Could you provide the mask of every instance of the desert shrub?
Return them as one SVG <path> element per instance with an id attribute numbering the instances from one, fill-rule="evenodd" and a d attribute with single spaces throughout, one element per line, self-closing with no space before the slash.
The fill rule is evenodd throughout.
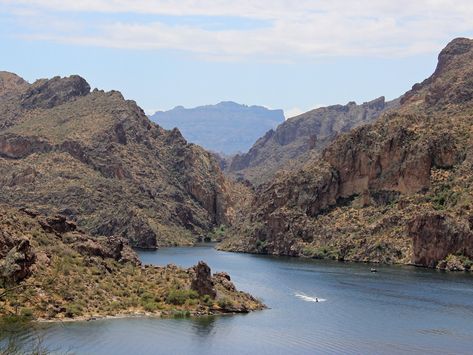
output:
<path id="1" fill-rule="evenodd" d="M 202 299 L 203 303 L 207 306 L 209 306 L 209 307 L 213 305 L 213 301 L 211 297 L 207 294 L 202 297 Z"/>
<path id="2" fill-rule="evenodd" d="M 145 311 L 150 312 L 154 312 L 160 308 L 158 304 L 156 302 L 152 301 L 149 301 L 142 303 L 142 305 Z"/>
<path id="3" fill-rule="evenodd" d="M 82 313 L 82 307 L 79 305 L 75 304 L 71 304 L 66 307 L 65 316 L 71 318 L 75 317 L 76 316 L 80 316 Z"/>
<path id="4" fill-rule="evenodd" d="M 166 302 L 170 304 L 178 305 L 182 305 L 189 299 L 197 299 L 199 296 L 197 292 L 193 290 L 178 290 L 174 289 L 169 292 L 166 298 Z"/>
<path id="5" fill-rule="evenodd" d="M 20 314 L 21 316 L 27 318 L 25 319 L 29 319 L 33 318 L 33 311 L 29 308 L 23 308 L 20 310 Z"/>
<path id="6" fill-rule="evenodd" d="M 338 258 L 338 254 L 336 249 L 332 247 L 327 246 L 319 247 L 309 246 L 305 246 L 302 251 L 303 255 L 317 259 L 331 259 L 335 260 Z"/>
<path id="7" fill-rule="evenodd" d="M 223 309 L 231 307 L 233 304 L 233 302 L 227 298 L 225 297 L 223 297 L 218 300 L 218 306 Z"/>

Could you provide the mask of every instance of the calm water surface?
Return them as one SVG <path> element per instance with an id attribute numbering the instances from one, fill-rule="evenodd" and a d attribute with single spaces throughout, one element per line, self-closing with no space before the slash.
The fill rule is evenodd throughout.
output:
<path id="1" fill-rule="evenodd" d="M 271 309 L 244 315 L 209 317 L 194 319 L 165 319 L 137 318 L 37 326 L 21 335 L 26 340 L 41 334 L 46 346 L 81 354 L 251 354 L 378 353 L 400 353 L 461 354 L 473 353 L 473 275 L 446 273 L 409 267 L 377 266 L 378 273 L 371 273 L 369 264 L 348 264 L 278 257 L 259 256 L 221 252 L 207 246 L 192 248 L 173 248 L 138 253 L 144 263 L 161 265 L 172 263 L 188 268 L 200 260 L 205 260 L 214 271 L 227 271 L 239 289 L 247 291 L 262 299 Z M 316 296 L 321 302 L 313 302 Z"/>

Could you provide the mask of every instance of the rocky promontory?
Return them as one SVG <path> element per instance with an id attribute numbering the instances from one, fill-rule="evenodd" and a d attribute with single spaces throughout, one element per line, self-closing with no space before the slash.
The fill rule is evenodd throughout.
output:
<path id="1" fill-rule="evenodd" d="M 209 267 L 203 261 L 193 268 L 186 270 L 173 265 L 163 266 L 142 265 L 126 239 L 119 237 L 92 237 L 63 216 L 44 216 L 35 211 L 27 209 L 20 211 L 0 204 L 0 298 L 1 302 L 0 317 L 15 315 L 27 319 L 52 320 L 94 319 L 99 317 L 125 315 L 187 316 L 236 312 L 243 313 L 264 308 L 263 304 L 248 294 L 236 290 L 228 275 L 221 273 L 212 275 Z"/>

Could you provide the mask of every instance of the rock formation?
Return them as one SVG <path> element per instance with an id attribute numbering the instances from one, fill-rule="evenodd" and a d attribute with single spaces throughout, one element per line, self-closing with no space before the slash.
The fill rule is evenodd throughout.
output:
<path id="1" fill-rule="evenodd" d="M 399 105 L 399 100 L 386 102 L 384 96 L 361 105 L 351 102 L 346 105 L 336 105 L 315 109 L 287 120 L 281 124 L 274 130 L 270 130 L 261 138 L 257 141 L 247 153 L 235 156 L 226 170 L 229 175 L 240 180 L 248 180 L 257 185 L 271 180 L 276 172 L 281 169 L 290 170 L 306 161 L 313 154 L 319 153 L 339 135 L 361 125 L 372 122 L 378 118 L 382 113 Z"/>
<path id="2" fill-rule="evenodd" d="M 339 136 L 318 155 L 310 158 L 301 169 L 280 174 L 273 181 L 262 186 L 256 192 L 250 208 L 235 224 L 231 238 L 221 247 L 232 250 L 347 260 L 410 263 L 427 266 L 446 265 L 445 258 L 459 258 L 470 268 L 472 231 L 470 223 L 473 209 L 473 137 L 472 133 L 473 87 L 470 82 L 473 75 L 473 40 L 459 38 L 453 41 L 440 53 L 438 66 L 433 75 L 422 83 L 416 85 L 402 97 L 400 107 L 386 112 L 372 124 L 359 127 Z"/>
<path id="3" fill-rule="evenodd" d="M 452 218 L 446 215 L 439 213 L 432 213 L 430 214 L 423 214 L 413 219 L 408 226 L 408 232 L 413 238 L 413 262 L 418 265 L 426 265 L 431 267 L 435 267 L 439 261 L 445 259 L 451 254 L 464 256 L 473 260 L 473 232 L 468 224 L 463 221 L 456 221 Z"/>
<path id="4" fill-rule="evenodd" d="M 212 280 L 210 267 L 203 261 L 199 261 L 199 263 L 193 268 L 194 274 L 191 285 L 191 289 L 195 290 L 200 296 L 208 295 L 212 298 L 216 298 L 216 292 L 213 286 L 214 286 Z"/>
<path id="5" fill-rule="evenodd" d="M 162 245 L 191 244 L 195 235 L 204 234 L 227 221 L 228 199 L 227 184 L 213 156 L 196 145 L 188 144 L 178 130 L 167 131 L 152 123 L 134 101 L 125 100 L 119 92 L 90 91 L 90 85 L 81 77 L 42 79 L 30 84 L 13 74 L 0 71 L 0 202 L 35 209 L 42 213 L 50 215 L 58 213 L 66 217 L 86 232 L 98 235 L 125 237 L 133 246 L 152 248 Z"/>
<path id="6" fill-rule="evenodd" d="M 0 255 L 0 285 L 4 287 L 9 285 L 18 283 L 31 274 L 31 267 L 34 263 L 36 258 L 36 254 L 32 251 L 29 240 L 25 238 L 11 238 L 8 233 L 2 232 L 1 238 L 2 252 Z"/>

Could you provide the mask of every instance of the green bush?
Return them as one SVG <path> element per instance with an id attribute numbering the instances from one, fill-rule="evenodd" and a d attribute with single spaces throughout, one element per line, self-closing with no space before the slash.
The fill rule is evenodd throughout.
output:
<path id="1" fill-rule="evenodd" d="M 210 295 L 205 294 L 202 298 L 203 303 L 207 306 L 209 307 L 213 305 L 213 300 Z"/>
<path id="2" fill-rule="evenodd" d="M 197 299 L 199 296 L 197 292 L 193 290 L 178 290 L 174 289 L 169 292 L 166 298 L 166 302 L 170 304 L 178 305 L 182 305 L 189 299 Z"/>
<path id="3" fill-rule="evenodd" d="M 67 308 L 66 306 L 65 316 L 71 318 L 75 317 L 76 316 L 80 316 L 82 313 L 82 308 L 80 305 L 74 304 L 70 304 Z"/>
<path id="4" fill-rule="evenodd" d="M 307 246 L 303 248 L 302 252 L 304 256 L 311 257 L 317 259 L 330 259 L 335 260 L 338 258 L 338 254 L 337 250 L 333 247 L 328 246 L 320 247 Z"/>
<path id="5" fill-rule="evenodd" d="M 143 307 L 145 311 L 150 312 L 154 312 L 159 309 L 159 305 L 156 302 L 152 301 L 148 301 L 148 302 L 142 304 Z"/>
<path id="6" fill-rule="evenodd" d="M 231 307 L 233 304 L 233 302 L 227 298 L 225 297 L 218 299 L 218 306 L 223 309 L 225 309 Z"/>
<path id="7" fill-rule="evenodd" d="M 22 308 L 20 312 L 21 316 L 26 318 L 29 319 L 33 318 L 33 311 L 31 309 L 27 308 Z"/>

